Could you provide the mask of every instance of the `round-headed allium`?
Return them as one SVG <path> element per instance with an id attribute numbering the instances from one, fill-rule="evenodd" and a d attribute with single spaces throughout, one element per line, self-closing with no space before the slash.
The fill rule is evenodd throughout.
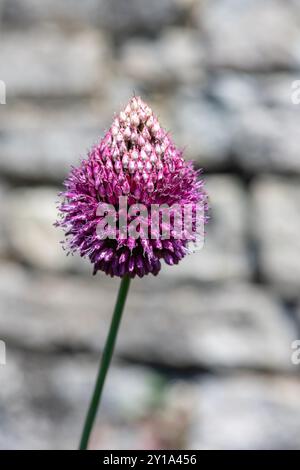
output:
<path id="1" fill-rule="evenodd" d="M 177 264 L 189 251 L 189 243 L 197 241 L 196 207 L 201 207 L 201 223 L 206 223 L 208 206 L 206 193 L 203 187 L 203 181 L 199 179 L 200 170 L 195 170 L 192 162 L 183 160 L 182 151 L 176 148 L 169 135 L 160 125 L 151 108 L 138 97 L 134 96 L 116 118 L 102 140 L 93 147 L 78 167 L 73 167 L 64 184 L 67 189 L 60 194 L 63 200 L 59 206 L 60 218 L 56 225 L 65 228 L 67 245 L 70 252 L 79 252 L 81 256 L 89 258 L 94 267 L 94 275 L 99 269 L 112 276 L 143 276 L 150 273 L 157 275 L 161 268 L 161 259 L 170 265 Z M 118 224 L 120 217 L 120 201 L 125 199 L 128 207 L 139 204 L 149 211 L 140 215 L 138 227 L 135 219 L 134 229 L 135 237 L 127 228 L 124 237 L 124 225 Z M 105 216 L 98 208 L 102 205 L 115 208 L 113 237 L 109 228 L 105 235 L 98 228 Z M 183 222 L 175 223 L 176 216 L 185 214 L 185 207 L 193 207 L 186 218 L 192 228 L 192 235 L 188 236 Z M 164 219 L 164 209 L 159 212 L 156 227 L 153 221 L 153 207 L 170 208 L 169 219 Z M 126 223 L 130 225 L 134 219 L 133 212 L 126 211 Z"/>

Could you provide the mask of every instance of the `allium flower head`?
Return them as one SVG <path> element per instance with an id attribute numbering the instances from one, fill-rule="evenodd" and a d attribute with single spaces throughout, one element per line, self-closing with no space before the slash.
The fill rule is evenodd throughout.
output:
<path id="1" fill-rule="evenodd" d="M 161 205 L 166 204 L 170 207 L 176 204 L 180 206 L 201 204 L 203 209 L 203 223 L 207 218 L 207 196 L 203 188 L 203 181 L 199 180 L 199 170 L 195 170 L 192 163 L 183 159 L 182 151 L 176 148 L 169 135 L 160 125 L 151 108 L 138 97 L 134 96 L 113 122 L 103 139 L 93 147 L 78 167 L 72 169 L 65 182 L 66 189 L 61 195 L 63 200 L 59 207 L 61 217 L 57 224 L 65 229 L 69 252 L 78 251 L 81 256 L 88 256 L 94 267 L 94 275 L 99 269 L 112 276 L 137 275 L 141 277 L 150 273 L 157 275 L 161 268 L 161 259 L 170 265 L 177 264 L 188 252 L 189 240 L 172 230 L 167 240 L 159 233 L 153 238 L 141 230 L 139 238 L 121 236 L 120 230 L 117 229 L 115 238 L 100 238 L 96 228 L 101 218 L 96 211 L 100 203 L 111 204 L 118 210 L 120 197 L 127 196 L 128 205 L 139 203 L 149 208 L 154 204 Z M 195 215 L 193 211 L 192 223 L 195 223 Z M 150 219 L 145 222 L 150 226 Z"/>

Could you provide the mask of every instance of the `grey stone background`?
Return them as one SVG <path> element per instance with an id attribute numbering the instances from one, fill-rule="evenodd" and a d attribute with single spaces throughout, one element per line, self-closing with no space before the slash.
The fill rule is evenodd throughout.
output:
<path id="1" fill-rule="evenodd" d="M 186 156 L 204 168 L 213 211 L 204 250 L 184 260 L 178 267 L 166 267 L 158 278 L 149 277 L 133 282 L 104 399 L 90 446 L 94 448 L 150 448 L 300 449 L 300 367 L 291 363 L 291 342 L 300 338 L 300 105 L 291 104 L 291 84 L 300 78 L 300 0 L 0 0 L 0 77 L 7 84 L 7 105 L 0 105 L 0 338 L 7 343 L 7 364 L 0 367 L 0 447 L 4 449 L 59 449 L 76 448 L 118 287 L 118 281 L 91 275 L 91 266 L 76 257 L 66 258 L 59 244 L 61 234 L 51 226 L 56 217 L 56 195 L 71 163 L 76 163 L 109 124 L 112 117 L 135 91 L 148 101 L 166 128 L 171 129 L 176 143 L 186 148 Z"/>

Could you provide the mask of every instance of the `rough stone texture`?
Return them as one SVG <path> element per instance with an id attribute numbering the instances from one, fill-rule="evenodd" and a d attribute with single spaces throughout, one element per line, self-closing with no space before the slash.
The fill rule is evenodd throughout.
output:
<path id="1" fill-rule="evenodd" d="M 55 22 L 69 27 L 80 26 L 97 25 L 103 4 L 103 0 L 86 0 L 83 2 L 80 0 L 65 0 L 62 2 L 58 0 L 45 0 L 41 2 L 38 0 L 1 0 L 3 5 L 2 9 L 5 25 L 25 27 L 34 26 L 42 22 Z"/>
<path id="2" fill-rule="evenodd" d="M 225 114 L 214 103 L 207 100 L 202 96 L 197 93 L 187 91 L 187 93 L 181 93 L 170 105 L 171 123 L 173 120 L 172 132 L 176 137 L 176 142 L 183 148 L 185 148 L 186 155 L 197 162 L 202 166 L 210 168 L 223 167 L 226 163 L 230 147 L 232 129 L 231 124 L 230 117 L 226 116 L 227 120 L 225 120 Z"/>
<path id="3" fill-rule="evenodd" d="M 98 362 L 96 358 L 84 355 L 62 356 L 58 362 L 55 355 L 43 357 L 28 352 L 22 356 L 9 349 L 7 365 L 0 370 L 4 385 L 0 392 L 1 401 L 0 410 L 3 424 L 0 429 L 0 449 L 77 449 L 81 430 Z M 147 435 L 138 437 L 138 432 L 143 426 L 140 421 L 151 414 L 151 409 L 160 398 L 161 380 L 159 376 L 143 368 L 133 367 L 122 368 L 118 366 L 113 368 L 107 382 L 102 404 L 102 417 L 96 425 L 91 446 L 95 447 L 109 441 L 110 428 L 116 426 L 125 427 L 129 436 L 112 440 L 109 445 L 116 448 L 119 444 L 124 448 L 128 448 L 128 443 L 140 442 L 140 446 L 147 445 Z"/>
<path id="4" fill-rule="evenodd" d="M 198 82 L 203 73 L 203 69 L 201 69 L 203 54 L 200 37 L 194 32 L 187 33 L 186 29 L 173 28 L 166 31 L 154 44 L 152 40 L 142 40 L 138 41 L 134 39 L 126 42 L 122 51 L 122 59 L 121 66 L 127 75 L 152 86 L 162 87 L 171 86 L 175 83 L 191 83 Z M 180 62 L 180 67 L 177 66 Z"/>
<path id="5" fill-rule="evenodd" d="M 263 105 L 270 114 L 273 112 L 278 113 L 282 110 L 296 111 L 298 106 L 290 106 L 293 104 L 292 97 L 299 99 L 299 84 L 292 84 L 297 81 L 297 73 L 291 73 L 280 71 L 267 74 L 256 73 L 250 74 L 243 72 L 238 73 L 228 70 L 220 70 L 220 73 L 214 75 L 209 90 L 213 98 L 219 102 L 220 106 L 224 107 L 228 112 L 230 111 L 239 118 L 244 112 L 258 108 Z"/>
<path id="6" fill-rule="evenodd" d="M 105 81 L 108 64 L 107 50 L 104 38 L 97 31 L 80 32 L 76 34 L 65 34 L 53 27 L 34 30 L 24 34 L 20 32 L 8 32 L 3 34 L 1 38 L 1 59 L 2 63 L 1 78 L 7 85 L 7 97 L 18 96 L 30 96 L 34 97 L 53 96 L 66 97 L 70 95 L 86 95 L 99 91 L 99 82 Z"/>
<path id="7" fill-rule="evenodd" d="M 299 90 L 298 73 L 296 72 L 292 74 L 285 72 L 278 72 L 276 73 L 266 74 L 266 76 L 262 76 L 259 81 L 261 94 L 264 102 L 266 104 L 269 106 L 278 107 L 284 107 L 291 110 L 291 104 L 293 104 L 292 108 L 297 111 L 297 104 L 294 103 L 295 97 L 299 102 Z"/>
<path id="8" fill-rule="evenodd" d="M 299 44 L 300 31 L 299 26 L 299 16 L 300 10 L 299 3 L 288 0 L 267 0 L 263 2 L 259 0 L 207 0 L 199 3 L 198 14 L 199 25 L 203 28 L 208 44 L 207 53 L 207 59 L 210 65 L 214 66 L 225 67 L 250 71 L 255 70 L 268 70 L 272 68 L 299 68 L 300 63 Z"/>
<path id="9" fill-rule="evenodd" d="M 147 0 L 127 0 L 125 3 L 118 0 L 86 0 L 84 3 L 79 0 L 65 0 L 61 2 L 57 0 L 47 0 L 43 2 L 43 6 L 38 0 L 1 0 L 3 4 L 3 16 L 6 25 L 23 27 L 26 26 L 35 26 L 41 22 L 48 23 L 57 23 L 65 27 L 77 27 L 100 26 L 110 33 L 125 35 L 125 36 L 133 33 L 154 33 L 164 27 L 174 23 L 180 18 L 184 18 L 188 11 L 189 4 L 184 0 L 153 0 L 150 2 Z"/>
<path id="10" fill-rule="evenodd" d="M 7 237 L 5 229 L 5 224 L 3 223 L 5 218 L 5 204 L 4 200 L 7 190 L 7 189 L 4 184 L 0 181 L 0 222 L 1 220 L 0 229 L 0 257 L 5 256 L 5 254 L 7 250 Z"/>
<path id="11" fill-rule="evenodd" d="M 154 279 L 144 287 L 142 282 L 138 284 L 128 302 L 127 312 L 123 325 L 123 332 L 119 339 L 118 352 L 122 357 L 175 366 L 234 367 L 253 367 L 288 370 L 290 366 L 290 345 L 293 338 L 293 325 L 276 302 L 276 297 L 258 288 L 245 285 L 226 285 L 222 288 L 203 289 L 181 285 L 160 288 L 159 281 Z M 103 285 L 102 276 L 98 276 L 93 282 L 81 280 L 75 277 L 68 279 L 32 274 L 29 278 L 24 271 L 12 266 L 4 266 L 1 272 L 1 305 L 0 330 L 3 338 L 28 348 L 49 349 L 66 346 L 73 348 L 98 349 L 104 340 L 110 316 L 116 285 L 107 281 Z M 150 289 L 155 289 L 157 295 L 149 297 Z"/>
<path id="12" fill-rule="evenodd" d="M 166 268 L 164 271 L 167 277 L 184 280 L 185 279 L 193 279 L 204 282 L 222 281 L 234 279 L 250 278 L 252 268 L 247 250 L 247 231 L 248 227 L 247 210 L 247 202 L 245 190 L 240 182 L 237 178 L 217 174 L 205 178 L 207 191 L 210 196 L 210 212 L 211 220 L 205 231 L 204 247 L 198 252 L 189 256 L 181 262 L 176 269 L 172 270 Z"/>
<path id="13" fill-rule="evenodd" d="M 58 189 L 48 187 L 29 189 L 19 189 L 9 194 L 6 199 L 5 214 L 5 230 L 7 239 L 8 249 L 13 256 L 19 259 L 32 267 L 49 270 L 62 270 L 75 268 L 77 266 L 84 266 L 84 263 L 78 263 L 78 258 L 71 256 L 67 257 L 63 252 L 60 242 L 63 240 L 64 236 L 63 232 L 56 229 L 53 224 L 57 219 L 57 211 L 55 201 L 58 201 Z"/>
<path id="14" fill-rule="evenodd" d="M 285 317 L 278 305 L 275 297 L 254 287 L 239 285 L 234 286 L 226 285 L 221 289 L 204 290 L 199 288 L 195 291 L 187 286 L 182 287 L 178 285 L 175 291 L 170 289 L 167 301 L 165 292 L 154 300 L 148 301 L 147 306 L 143 308 L 144 318 L 140 312 L 135 321 L 135 328 L 128 331 L 128 338 L 123 337 L 124 345 L 133 349 L 135 355 L 139 353 L 146 360 L 175 364 L 200 365 L 207 367 L 238 367 L 277 368 L 290 369 L 290 345 L 293 338 L 294 326 Z M 142 334 L 144 330 L 148 332 L 143 338 Z M 154 339 L 157 343 L 153 349 Z M 122 339 L 119 345 L 122 349 Z M 141 330 L 138 329 L 139 321 Z"/>
<path id="15" fill-rule="evenodd" d="M 296 179 L 278 178 L 270 177 L 257 180 L 253 186 L 253 227 L 255 227 L 255 233 L 258 244 L 258 248 L 262 273 L 265 278 L 274 285 L 277 290 L 289 296 L 295 296 L 299 294 L 300 284 L 300 240 L 299 236 L 300 226 L 300 179 Z"/>
<path id="16" fill-rule="evenodd" d="M 190 447 L 199 448 L 214 449 L 232 449 L 236 450 L 257 449 L 265 450 L 286 449 L 299 449 L 298 437 L 300 428 L 300 412 L 298 402 L 298 397 L 300 390 L 299 380 L 290 378 L 244 375 L 225 379 L 209 379 L 200 383 L 194 398 L 195 412 L 190 430 Z"/>
<path id="17" fill-rule="evenodd" d="M 5 0 L 0 0 L 0 24 L 2 25 L 3 16 L 4 4 Z"/>
<path id="18" fill-rule="evenodd" d="M 53 110 L 49 109 L 48 113 L 44 113 L 40 107 L 29 107 L 25 105 L 19 111 L 9 110 L 0 117 L 1 122 L 0 151 L 0 169 L 1 173 L 12 178 L 33 181 L 55 181 L 61 183 L 69 170 L 71 165 L 79 162 L 81 156 L 85 156 L 87 151 L 96 140 L 103 130 L 101 117 L 95 115 L 93 108 L 89 106 L 83 107 L 73 106 L 65 111 L 61 109 Z"/>
<path id="19" fill-rule="evenodd" d="M 254 172 L 267 172 L 271 171 L 280 172 L 300 172 L 300 165 L 299 154 L 300 148 L 299 139 L 295 138 L 300 124 L 300 115 L 299 110 L 296 105 L 290 104 L 291 109 L 279 108 L 275 109 L 263 107 L 255 107 L 250 109 L 239 115 L 236 131 L 232 146 L 235 158 L 239 165 L 247 171 Z"/>
<path id="20" fill-rule="evenodd" d="M 7 104 L 0 107 L 0 340 L 6 340 L 7 364 L 0 367 L 0 447 L 6 449 L 76 448 L 119 283 L 100 275 L 92 278 L 90 265 L 78 257 L 66 258 L 58 242 L 62 235 L 53 228 L 56 195 L 67 172 L 111 123 L 111 118 L 135 92 L 151 105 L 163 124 L 199 167 L 204 167 L 212 209 L 204 250 L 186 258 L 179 266 L 164 267 L 159 277 L 133 281 L 118 340 L 114 365 L 110 373 L 91 445 L 99 449 L 183 449 L 188 448 L 299 449 L 299 364 L 292 364 L 292 342 L 300 338 L 299 157 L 299 105 L 292 103 L 293 83 L 300 78 L 300 9 L 298 0 L 84 0 L 0 0 L 1 50 L 0 80 L 6 81 Z"/>
<path id="21" fill-rule="evenodd" d="M 233 115 L 238 115 L 242 112 L 256 105 L 263 100 L 262 92 L 262 79 L 256 75 L 252 76 L 248 74 L 244 73 L 237 74 L 231 71 L 220 71 L 220 73 L 215 75 L 211 80 L 211 86 L 208 88 L 212 98 L 218 103 L 220 107 L 225 108 L 227 112 Z"/>
<path id="22" fill-rule="evenodd" d="M 101 413 L 96 422 L 91 442 L 91 448 L 102 449 L 169 449 L 299 449 L 298 435 L 299 431 L 299 381 L 288 377 L 242 374 L 230 377 L 196 377 L 193 382 L 180 379 L 167 381 L 159 374 L 150 371 L 143 367 L 133 367 L 115 363 L 108 378 L 102 402 Z M 55 356 L 38 356 L 32 353 L 19 354 L 10 350 L 8 365 L 1 370 L 3 385 L 0 392 L 1 400 L 0 410 L 2 419 L 0 449 L 76 449 L 85 412 L 97 365 L 97 358 L 84 355 L 62 356 L 58 362 Z"/>
<path id="23" fill-rule="evenodd" d="M 146 34 L 149 33 L 157 33 L 160 29 L 173 23 L 184 13 L 184 3 L 176 0 L 153 0 L 150 2 L 147 0 L 127 0 L 125 3 L 118 0 L 102 0 L 103 6 L 99 20 L 101 26 L 116 34 L 128 35 L 134 33 Z"/>

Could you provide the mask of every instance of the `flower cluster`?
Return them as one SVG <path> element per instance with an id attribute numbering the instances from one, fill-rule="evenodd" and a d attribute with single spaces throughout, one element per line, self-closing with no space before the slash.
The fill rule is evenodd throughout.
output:
<path id="1" fill-rule="evenodd" d="M 113 205 L 117 209 L 120 196 L 127 196 L 129 204 L 141 203 L 148 207 L 152 204 L 171 206 L 178 203 L 181 207 L 187 204 L 201 204 L 203 208 L 203 223 L 207 218 L 207 196 L 203 186 L 203 181 L 199 180 L 199 170 L 195 170 L 192 163 L 184 160 L 181 151 L 176 148 L 169 135 L 160 125 L 151 108 L 138 97 L 133 97 L 124 109 L 115 118 L 111 127 L 100 142 L 95 145 L 78 167 L 72 169 L 65 182 L 66 189 L 61 195 L 63 200 L 59 207 L 61 217 L 57 224 L 65 229 L 68 247 L 71 252 L 78 251 L 81 256 L 88 256 L 94 267 L 95 274 L 99 269 L 112 276 L 137 275 L 141 277 L 149 273 L 157 275 L 161 268 L 161 259 L 170 265 L 177 264 L 188 252 L 188 240 L 170 235 L 169 240 L 159 236 L 152 240 L 142 236 L 136 239 L 116 235 L 115 239 L 107 238 L 102 240 L 97 233 L 97 226 L 100 217 L 96 211 L 100 202 Z"/>

